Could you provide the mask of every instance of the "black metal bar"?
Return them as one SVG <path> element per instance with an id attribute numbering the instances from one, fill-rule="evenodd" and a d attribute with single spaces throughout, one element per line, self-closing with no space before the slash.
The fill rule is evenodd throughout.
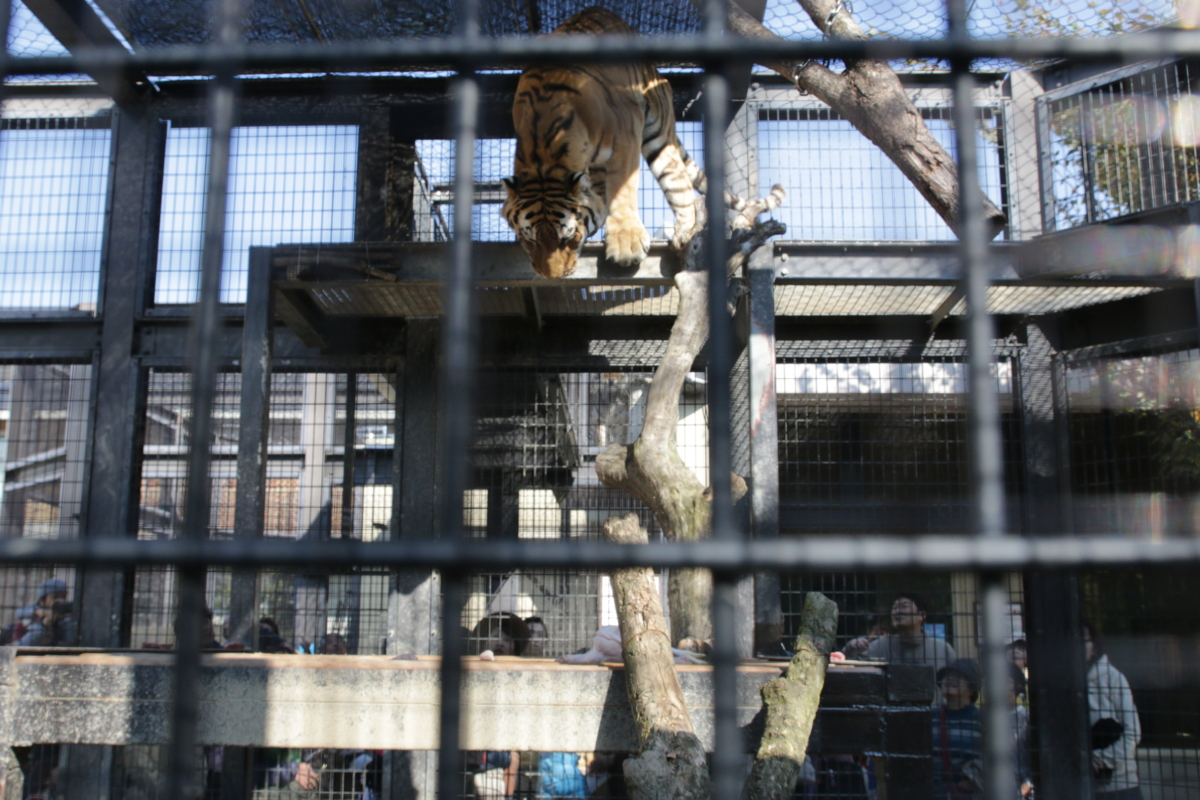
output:
<path id="1" fill-rule="evenodd" d="M 103 316 L 99 340 L 99 361 L 95 373 L 97 414 L 92 422 L 92 461 L 90 465 L 90 489 L 84 524 L 84 537 L 129 537 L 136 526 L 137 494 L 140 488 L 140 434 L 144 411 L 144 377 L 132 357 L 136 349 L 136 319 L 141 309 L 141 288 L 147 280 L 156 243 L 142 207 L 149 202 L 161 177 L 161 154 L 165 146 L 165 127 L 155 119 L 118 111 L 114 118 L 108 224 L 102 265 L 101 306 Z M 81 641 L 84 646 L 113 647 L 122 645 L 122 601 L 126 578 L 123 570 L 84 570 L 78 595 Z"/>
<path id="2" fill-rule="evenodd" d="M 738 542 L 708 540 L 691 543 L 653 543 L 635 548 L 598 542 L 564 542 L 559 540 L 379 541 L 214 540 L 210 541 L 108 539 L 70 540 L 0 539 L 0 564 L 168 565 L 345 567 L 361 564 L 489 571 L 520 568 L 569 568 L 584 563 L 599 570 L 626 567 L 698 567 L 736 572 L 759 570 L 831 571 L 860 569 L 893 572 L 917 569 L 933 571 L 978 570 L 1065 569 L 1127 565 L 1149 567 L 1200 563 L 1200 541 L 1187 539 L 1153 540 L 1088 536 L 1010 537 L 980 540 L 967 536 L 898 536 L 884 534 Z"/>
<path id="3" fill-rule="evenodd" d="M 975 82 L 968 59 L 951 59 L 959 191 L 958 230 L 962 253 L 963 293 L 968 306 L 969 427 L 970 467 L 975 534 L 982 539 L 1002 539 L 1006 533 L 1003 450 L 995 372 L 996 362 L 992 352 L 993 324 L 987 308 L 989 284 L 988 242 L 983 193 L 978 181 L 976 134 L 977 123 L 974 102 Z M 983 710 L 986 797 L 997 800 L 1016 796 L 1013 724 L 1008 704 L 1001 699 L 1007 676 L 1002 626 L 1010 624 L 1005 584 L 1002 573 L 990 569 L 981 575 L 983 622 L 982 662 L 983 680 L 993 699 Z M 947 0 L 950 41 L 969 40 L 967 1 Z"/>
<path id="4" fill-rule="evenodd" d="M 468 38 L 462 36 L 422 39 L 351 41 L 324 44 L 175 46 L 135 52 L 95 51 L 72 57 L 9 58 L 9 74 L 56 74 L 101 71 L 140 71 L 154 76 L 209 75 L 219 72 L 284 74 L 323 71 L 346 72 L 413 69 L 458 64 L 464 69 L 518 67 L 539 61 L 625 62 L 629 60 L 707 62 L 722 61 L 730 65 L 788 60 L 802 62 L 808 59 L 883 60 L 924 59 L 1009 59 L 1027 62 L 1067 57 L 1082 62 L 1128 62 L 1157 58 L 1168 52 L 1184 58 L 1200 58 L 1200 32 L 1158 29 L 1116 38 L 1086 39 L 955 39 L 905 40 L 901 39 L 786 41 L 747 40 L 728 36 L 721 38 L 620 37 Z"/>
<path id="5" fill-rule="evenodd" d="M 261 538 L 265 527 L 266 473 L 268 454 L 270 391 L 274 319 L 269 248 L 250 248 L 242 353 L 234 537 L 253 539 Z M 232 570 L 228 618 L 228 641 L 240 643 L 249 650 L 258 650 L 257 612 L 259 607 L 258 571 L 251 566 Z M 251 796 L 253 789 L 253 762 L 250 748 L 224 747 L 221 765 L 220 800 L 242 800 Z"/>
<path id="6" fill-rule="evenodd" d="M 707 390 L 709 433 L 709 481 L 712 492 L 712 535 L 715 540 L 735 541 L 741 537 L 733 513 L 730 477 L 732 471 L 730 377 L 733 358 L 732 324 L 728 307 L 727 246 L 724 197 L 725 177 L 725 131 L 728 124 L 728 83 L 720 68 L 707 76 L 704 83 L 705 168 L 707 177 L 705 248 L 708 277 L 709 351 Z M 738 600 L 736 572 L 714 571 L 712 606 L 714 683 L 714 732 L 713 779 L 714 797 L 720 800 L 734 800 L 740 793 L 738 770 L 741 750 L 736 719 L 736 612 Z M 718 0 L 707 2 L 706 36 L 719 36 L 724 23 L 724 4 Z"/>
<path id="7" fill-rule="evenodd" d="M 236 85 L 231 71 L 219 71 L 209 98 L 209 121 L 211 132 L 199 297 L 192 320 L 190 449 L 187 460 L 188 487 L 182 540 L 202 547 L 207 539 L 211 499 L 210 477 L 212 416 L 216 388 L 220 322 L 219 305 L 224 249 L 225 218 L 232 134 L 236 115 Z M 182 565 L 178 573 L 178 601 L 176 623 L 174 690 L 169 756 L 165 796 L 188 798 L 195 793 L 196 727 L 198 712 L 196 689 L 200 676 L 201 618 L 205 603 L 206 566 L 202 564 Z M 240 38 L 243 9 L 242 0 L 224 0 L 215 8 L 213 41 L 228 44 Z"/>
<path id="8" fill-rule="evenodd" d="M 346 376 L 345 420 L 343 427 L 342 499 L 339 529 L 342 538 L 354 538 L 356 449 L 355 444 L 356 434 L 358 372 L 350 371 Z"/>
<path id="9" fill-rule="evenodd" d="M 269 417 L 274 318 L 270 277 L 270 251 L 265 248 L 251 248 L 249 260 L 247 297 L 241 362 L 240 413 L 234 537 L 254 540 L 262 537 L 265 524 L 266 490 L 266 472 L 268 456 Z M 257 649 L 258 631 L 257 619 L 258 595 L 256 572 L 252 569 L 233 571 L 229 612 L 229 640 L 241 643 L 249 649 Z"/>
<path id="10" fill-rule="evenodd" d="M 454 545 L 463 543 L 462 499 L 469 477 L 469 448 L 474 431 L 473 414 L 478 327 L 472 258 L 472 227 L 474 188 L 474 156 L 480 99 L 479 84 L 470 69 L 461 69 L 452 87 L 453 116 L 451 134 L 455 140 L 454 205 L 454 238 L 450 247 L 443 302 L 442 359 L 441 389 L 445 397 L 439 466 L 442 476 L 439 516 L 444 542 Z M 465 593 L 462 573 L 452 568 L 443 574 L 442 657 L 440 675 L 438 797 L 456 797 L 461 790 L 463 760 L 460 748 L 462 667 L 465 644 L 459 632 Z M 479 44 L 480 0 L 464 0 L 459 6 L 459 34 L 469 49 Z"/>
<path id="11" fill-rule="evenodd" d="M 769 248 L 762 248 L 751 255 L 749 266 L 749 334 L 747 346 L 749 355 L 750 457 L 750 499 L 752 538 L 769 543 L 778 538 L 780 525 L 778 420 L 775 378 L 775 346 L 774 265 Z M 783 623 L 779 579 L 777 573 L 764 571 L 755 574 L 755 626 L 754 641 L 756 652 L 775 655 L 783 632 Z"/>

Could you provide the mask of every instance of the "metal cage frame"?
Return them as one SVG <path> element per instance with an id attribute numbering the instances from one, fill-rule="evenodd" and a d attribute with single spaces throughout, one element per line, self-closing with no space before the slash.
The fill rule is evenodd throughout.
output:
<path id="1" fill-rule="evenodd" d="M 194 756 L 199 629 L 206 566 L 233 566 L 235 583 L 256 567 L 373 565 L 440 569 L 443 588 L 439 795 L 452 798 L 460 786 L 461 641 L 455 633 L 463 602 L 463 573 L 482 567 L 704 566 L 714 571 L 715 797 L 732 800 L 739 792 L 734 671 L 738 582 L 744 575 L 763 570 L 978 570 L 983 582 L 984 676 L 1002 683 L 1007 599 L 1000 573 L 1012 569 L 1036 570 L 1046 577 L 1034 590 L 1047 598 L 1063 598 L 1062 571 L 1087 566 L 1200 564 L 1200 540 L 1148 542 L 1068 537 L 1054 523 L 1025 538 L 1013 535 L 1006 520 L 1000 422 L 991 379 L 992 321 L 986 312 L 990 256 L 973 137 L 958 135 L 957 149 L 962 186 L 960 240 L 955 252 L 962 276 L 960 299 L 972 310 L 964 326 L 971 382 L 970 431 L 974 522 L 968 536 L 827 537 L 809 540 L 749 540 L 735 519 L 728 483 L 715 482 L 712 541 L 633 548 L 592 542 L 469 541 L 456 503 L 465 491 L 469 425 L 452 423 L 470 419 L 478 365 L 471 204 L 455 205 L 455 239 L 445 247 L 444 323 L 441 347 L 445 432 L 438 459 L 443 468 L 439 494 L 440 540 L 282 542 L 245 536 L 223 541 L 207 541 L 208 491 L 189 491 L 185 534 L 172 542 L 127 539 L 120 524 L 95 516 L 83 538 L 58 541 L 10 539 L 0 541 L 0 564 L 71 564 L 95 572 L 137 565 L 169 565 L 178 568 L 180 621 L 168 796 L 182 796 Z M 968 35 L 966 0 L 947 0 L 948 35 L 938 40 L 746 42 L 724 32 L 724 2 L 706 1 L 704 32 L 693 37 L 602 41 L 578 39 L 491 39 L 480 36 L 479 0 L 461 2 L 458 33 L 445 39 L 313 45 L 246 45 L 239 42 L 240 0 L 220 0 L 211 44 L 129 52 L 116 46 L 81 47 L 70 57 L 0 57 L 0 76 L 87 73 L 120 102 L 136 105 L 127 77 L 140 74 L 213 76 L 204 114 L 212 130 L 199 301 L 191 314 L 192 441 L 209 441 L 215 376 L 222 367 L 239 360 L 243 378 L 241 443 L 248 453 L 263 443 L 271 309 L 268 252 L 253 251 L 241 356 L 230 354 L 221 323 L 231 312 L 219 300 L 231 132 L 237 119 L 239 74 L 451 68 L 452 126 L 457 148 L 455 197 L 473 196 L 473 144 L 479 131 L 480 69 L 516 67 L 534 61 L 647 59 L 695 63 L 704 67 L 705 160 L 709 179 L 708 217 L 721 220 L 730 68 L 764 59 L 948 59 L 956 131 L 973 131 L 975 81 L 970 68 L 976 59 L 1071 59 L 1090 62 L 1200 56 L 1200 31 L 1150 31 L 1116 39 L 977 40 Z M 716 225 L 708 230 L 712 346 L 709 355 L 710 473 L 731 473 L 731 321 L 723 311 L 724 232 Z M 1014 797 L 1010 719 L 997 702 L 986 711 L 989 798 Z M 102 364 L 95 377 L 97 403 L 125 390 L 132 322 L 104 333 L 106 351 L 126 353 L 121 361 Z M 114 317 L 146 314 L 144 276 L 133 274 L 110 279 L 103 300 Z M 41 335 L 37 358 L 91 356 L 66 329 Z M 192 486 L 206 486 L 210 472 L 209 448 L 192 447 L 187 466 Z M 238 521 L 263 515 L 249 491 L 239 492 Z M 239 458 L 239 485 L 252 490 L 260 465 Z M 1046 736 L 1069 732 L 1076 723 L 1066 711 L 1058 721 L 1046 721 Z M 101 612 L 114 608 L 115 597 L 88 596 Z M 121 498 L 92 497 L 91 508 L 114 508 Z M 282 355 L 276 363 L 302 369 L 305 362 Z M 138 132 L 114 147 L 139 148 Z M 113 225 L 138 225 L 114 210 Z M 14 346 L 2 354 L 18 358 L 32 353 Z M 0 24 L 9 20 L 10 2 L 2 0 Z M 122 430 L 97 433 L 119 441 Z M 364 357 L 359 369 L 381 363 Z"/>

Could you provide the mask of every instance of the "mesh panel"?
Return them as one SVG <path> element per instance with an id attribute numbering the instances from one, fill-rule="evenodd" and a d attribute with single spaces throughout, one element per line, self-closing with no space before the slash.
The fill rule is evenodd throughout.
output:
<path id="1" fill-rule="evenodd" d="M 111 134 L 106 117 L 86 119 L 7 119 L 0 121 L 0 275 L 0 308 L 74 309 L 95 314 L 105 217 Z"/>
<path id="2" fill-rule="evenodd" d="M 1190 350 L 1128 358 L 1098 359 L 1074 363 L 1068 371 L 1071 430 L 1072 482 L 1075 495 L 1075 527 L 1081 531 L 1151 538 L 1174 535 L 1192 535 L 1200 487 L 1196 472 L 1197 458 L 1197 378 L 1200 374 L 1200 351 Z"/>
<path id="3" fill-rule="evenodd" d="M 0 537 L 9 538 L 69 539 L 78 537 L 84 500 L 91 365 L 25 363 L 0 365 Z M 75 569 L 65 566 L 45 566 L 31 569 L 3 568 L 0 572 L 0 643 L 33 646 L 55 646 L 76 644 L 74 599 Z"/>
<path id="4" fill-rule="evenodd" d="M 1093 684 L 1116 685 L 1104 695 L 1113 701 L 1115 717 L 1132 726 L 1129 712 L 1135 715 L 1140 733 L 1135 762 L 1118 763 L 1114 771 L 1128 772 L 1136 762 L 1136 776 L 1146 796 L 1185 797 L 1200 791 L 1200 762 L 1191 741 L 1200 727 L 1200 691 L 1191 669 L 1198 655 L 1197 624 L 1189 597 L 1193 592 L 1194 572 L 1176 569 L 1154 572 L 1115 570 L 1089 571 L 1081 579 L 1085 617 L 1093 621 L 1098 647 L 1105 652 L 1105 662 L 1088 671 Z M 1114 669 L 1122 680 L 1111 679 Z"/>
<path id="5" fill-rule="evenodd" d="M 238 127 L 233 133 L 221 297 L 223 302 L 244 302 L 248 247 L 289 242 L 344 242 L 353 240 L 354 228 L 357 127 L 351 126 Z M 174 127 L 168 133 L 164 173 L 155 302 L 164 304 L 195 302 L 198 290 L 209 141 L 208 129 Z"/>
<path id="6" fill-rule="evenodd" d="M 282 42 L 441 36 L 453 31 L 456 6 L 425 1 L 413 3 L 337 4 L 324 0 L 254 4 L 253 22 L 247 34 L 252 41 Z M 1177 17 L 1176 5 L 1168 0 L 1136 0 L 1119 4 L 1084 0 L 1058 0 L 1033 6 L 1011 0 L 980 0 L 969 4 L 972 35 L 988 38 L 1014 36 L 1100 36 L 1126 32 L 1164 23 Z M 207 18 L 197 5 L 180 6 L 169 2 L 137 3 L 127 0 L 108 0 L 102 4 L 120 30 L 138 47 L 203 42 Z M 851 9 L 863 28 L 881 38 L 932 38 L 946 35 L 943 7 L 909 0 L 884 0 Z M 514 6 L 497 0 L 482 3 L 481 17 L 485 34 L 495 36 L 547 32 L 589 3 L 583 0 Z M 658 4 L 610 3 L 605 4 L 646 34 L 677 34 L 697 31 L 700 17 L 691 3 L 674 0 Z M 786 38 L 818 38 L 820 34 L 806 14 L 794 3 L 773 0 L 766 5 L 765 25 Z M 36 25 L 24 20 L 10 40 L 10 50 L 32 55 L 39 44 Z"/>
<path id="7" fill-rule="evenodd" d="M 281 373 L 272 376 L 264 535 L 299 539 L 347 536 L 366 541 L 388 538 L 392 511 L 393 390 L 386 374 L 355 374 L 353 431 L 347 423 L 347 374 Z M 271 620 L 270 648 L 283 652 L 375 654 L 384 652 L 389 572 L 363 567 L 345 573 L 268 571 L 260 576 L 260 615 Z M 141 538 L 174 538 L 182 531 L 185 496 L 186 421 L 190 416 L 190 380 L 188 374 L 153 370 L 149 379 L 139 532 Z M 214 414 L 212 497 L 209 533 L 215 539 L 234 535 L 240 374 L 221 374 Z M 173 642 L 175 583 L 173 570 L 142 567 L 136 571 L 131 642 L 136 646 L 169 647 Z M 209 570 L 207 596 L 217 645 L 224 642 L 231 587 L 229 570 Z M 353 477 L 354 493 L 343 493 L 346 477 Z M 347 434 L 354 442 L 352 459 L 347 459 Z"/>
<path id="8" fill-rule="evenodd" d="M 1084 0 L 1054 0 L 1034 6 L 1014 0 L 976 0 L 968 4 L 970 34 L 982 38 L 1000 38 L 1014 36 L 1100 36 L 1139 30 L 1175 19 L 1176 5 L 1168 0 L 1134 0 L 1122 3 Z M 934 38 L 946 36 L 947 30 L 943 6 L 909 0 L 883 0 L 879 2 L 855 4 L 852 12 L 863 28 L 880 38 Z M 818 38 L 819 34 L 805 13 L 795 5 L 784 0 L 769 0 L 764 23 L 772 30 L 788 38 Z"/>
<path id="9" fill-rule="evenodd" d="M 280 3 L 256 3 L 253 7 L 253 21 L 246 33 L 248 40 L 264 42 L 356 40 L 391 38 L 443 36 L 454 32 L 458 5 L 420 0 L 415 2 L 339 3 L 328 0 L 308 0 L 304 3 L 287 1 Z M 201 6 L 162 2 L 141 3 L 130 0 L 105 0 L 116 24 L 136 46 L 149 47 L 201 42 L 205 37 L 208 19 Z M 514 35 L 551 31 L 572 14 L 592 4 L 583 0 L 546 4 L 513 5 L 503 0 L 488 0 L 480 4 L 483 32 L 489 36 Z M 641 32 L 664 34 L 694 32 L 698 26 L 698 14 L 687 0 L 670 0 L 653 4 L 608 4 Z"/>
<path id="10" fill-rule="evenodd" d="M 828 109 L 763 108 L 759 112 L 758 160 L 761 186 L 785 185 L 792 200 L 771 214 L 788 226 L 787 238 L 795 240 L 953 240 L 954 234 L 884 153 L 844 120 Z M 985 193 L 1000 206 L 1004 203 L 1002 160 L 1003 156 L 1002 120 L 997 109 L 980 109 L 977 140 L 980 184 Z M 954 156 L 954 137 L 949 108 L 934 108 L 921 111 L 932 135 Z M 820 198 L 820 202 L 807 202 L 802 198 Z"/>
<path id="11" fill-rule="evenodd" d="M 595 473 L 595 457 L 610 445 L 631 443 L 641 431 L 650 376 L 647 372 L 606 373 L 497 373 L 484 377 L 473 453 L 474 485 L 464 496 L 464 523 L 470 536 L 494 538 L 599 539 L 601 524 L 610 517 L 635 510 L 653 537 L 657 535 L 652 513 L 628 494 L 600 486 Z M 588 650 L 598 626 L 616 623 L 607 577 L 585 570 L 522 571 L 471 575 L 462 625 L 473 653 L 502 642 L 498 629 L 513 641 L 513 655 L 525 654 L 522 624 L 501 621 L 502 615 L 540 619 L 547 633 L 540 655 L 550 657 Z M 707 482 L 707 433 L 703 378 L 693 375 L 681 400 L 678 434 L 680 455 L 702 482 Z"/>
<path id="12" fill-rule="evenodd" d="M 969 485 L 966 440 L 967 365 L 956 360 L 915 363 L 848 361 L 779 364 L 776 381 L 779 403 L 781 528 L 786 532 L 966 532 L 969 528 Z M 1009 492 L 1019 489 L 1019 443 L 1012 406 L 1012 372 L 1009 360 L 997 363 L 997 382 L 1006 433 Z"/>
<path id="13" fill-rule="evenodd" d="M 1200 108 L 1194 96 L 1192 67 L 1181 62 L 1142 72 L 1134 76 L 1048 103 L 1050 131 L 1049 154 L 1052 170 L 1054 226 L 1059 229 L 1105 220 L 1173 204 L 1193 201 L 1200 197 L 1200 166 L 1197 162 L 1196 145 L 1200 143 Z"/>

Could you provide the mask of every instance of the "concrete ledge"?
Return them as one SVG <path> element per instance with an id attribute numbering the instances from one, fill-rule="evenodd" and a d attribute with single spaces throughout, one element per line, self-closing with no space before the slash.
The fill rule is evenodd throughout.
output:
<path id="1" fill-rule="evenodd" d="M 362 748 L 406 750 L 436 750 L 440 659 L 428 657 L 413 661 L 384 656 L 285 656 L 221 653 L 204 656 L 200 686 L 199 742 L 240 746 Z M 125 745 L 166 743 L 169 737 L 173 655 L 166 653 L 17 651 L 0 647 L 0 676 L 5 661 L 12 664 L 0 719 L 9 723 L 8 742 L 19 745 L 46 742 Z M 637 749 L 621 665 L 565 666 L 545 660 L 501 658 L 494 662 L 467 661 L 464 689 L 464 749 L 623 751 Z M 911 670 L 904 671 L 902 692 L 891 691 L 885 666 L 850 665 L 830 668 L 811 751 L 927 755 L 933 679 L 929 668 L 925 696 L 915 689 Z M 761 721 L 758 687 L 780 673 L 781 664 L 755 663 L 738 668 L 739 721 L 751 742 L 756 740 Z M 712 747 L 711 668 L 678 667 L 699 736 Z"/>

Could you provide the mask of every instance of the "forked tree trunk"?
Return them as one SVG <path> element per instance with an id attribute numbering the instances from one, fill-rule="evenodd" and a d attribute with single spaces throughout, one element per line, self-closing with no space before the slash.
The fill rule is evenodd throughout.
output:
<path id="1" fill-rule="evenodd" d="M 675 668 L 652 570 L 645 568 L 615 569 L 611 578 L 623 645 L 626 685 L 640 745 L 639 756 L 626 760 L 623 768 L 631 800 L 703 800 L 712 794 L 703 747 L 695 734 Z M 789 800 L 801 771 L 836 633 L 837 605 L 814 591 L 806 596 L 795 653 L 784 675 L 765 684 L 760 691 L 766 710 L 765 730 L 750 774 L 744 786 L 742 800 Z M 646 544 L 647 535 L 635 513 L 609 519 L 602 527 L 605 539 L 620 544 Z"/>
<path id="2" fill-rule="evenodd" d="M 601 484 L 633 494 L 652 510 L 667 539 L 674 541 L 693 541 L 710 536 L 711 493 L 684 462 L 677 451 L 676 432 L 679 419 L 679 400 L 683 384 L 709 334 L 707 303 L 708 282 L 702 232 L 705 222 L 703 197 L 696 202 L 698 224 L 679 254 L 683 269 L 674 277 L 678 298 L 678 313 L 662 360 L 651 382 L 642 432 L 632 445 L 612 445 L 597 457 L 596 471 Z M 668 589 L 671 642 L 677 644 L 684 638 L 711 639 L 711 574 L 704 569 L 675 569 L 670 572 Z M 768 196 L 749 203 L 735 197 L 731 208 L 738 212 L 732 223 L 733 232 L 726 264 L 726 278 L 740 270 L 752 251 L 765 244 L 768 238 L 782 234 L 787 228 L 775 221 L 756 223 L 757 216 L 782 204 L 786 194 L 776 185 Z M 734 503 L 748 491 L 745 481 L 738 475 L 729 475 Z"/>

